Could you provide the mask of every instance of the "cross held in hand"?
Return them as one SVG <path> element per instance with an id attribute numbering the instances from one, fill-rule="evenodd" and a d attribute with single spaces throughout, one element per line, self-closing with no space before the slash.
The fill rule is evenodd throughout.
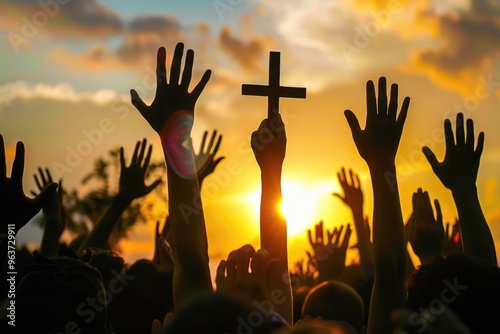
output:
<path id="1" fill-rule="evenodd" d="M 279 112 L 279 100 L 281 97 L 286 98 L 306 98 L 306 88 L 298 87 L 290 87 L 280 86 L 280 52 L 271 51 L 269 61 L 269 84 L 266 86 L 262 85 L 244 84 L 242 86 L 242 95 L 263 96 L 268 96 L 268 119 L 272 116 L 277 116 Z"/>

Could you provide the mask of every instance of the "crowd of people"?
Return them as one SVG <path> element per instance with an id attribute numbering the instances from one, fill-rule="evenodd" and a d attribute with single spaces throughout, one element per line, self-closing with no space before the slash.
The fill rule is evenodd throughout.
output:
<path id="1" fill-rule="evenodd" d="M 398 84 L 389 85 L 385 77 L 366 83 L 367 116 L 363 130 L 354 111 L 346 110 L 345 115 L 358 151 L 369 168 L 373 194 L 373 214 L 363 213 L 364 195 L 358 175 L 353 170 L 342 168 L 337 175 L 343 192 L 333 194 L 351 209 L 353 221 L 328 231 L 320 221 L 308 234 L 307 257 L 289 267 L 286 219 L 278 209 L 282 199 L 281 176 L 287 145 L 286 129 L 279 113 L 272 110 L 251 135 L 250 143 L 261 174 L 260 249 L 246 243 L 219 262 L 214 279 L 209 268 L 208 241 L 200 191 L 204 179 L 214 171 L 222 158 L 215 157 L 220 143 L 213 135 L 204 154 L 196 154 L 184 143 L 190 138 L 197 100 L 212 75 L 208 69 L 190 92 L 194 53 L 179 42 L 173 52 L 172 64 L 167 72 L 165 47 L 158 48 L 157 58 L 157 91 L 151 106 L 144 103 L 136 91 L 131 89 L 131 102 L 159 136 L 165 158 L 169 213 L 165 223 L 156 225 L 156 243 L 151 246 L 153 256 L 128 263 L 109 243 L 110 236 L 121 215 L 133 201 L 150 193 L 161 182 L 145 183 L 153 146 L 145 140 L 137 142 L 130 162 L 126 161 L 124 149 L 120 150 L 119 191 L 104 214 L 88 235 L 78 237 L 68 244 L 61 241 L 67 219 L 61 199 L 61 186 L 53 181 L 49 170 L 40 169 L 35 179 L 40 192 L 32 199 L 23 192 L 24 144 L 18 141 L 9 178 L 3 139 L 0 135 L 0 192 L 2 272 L 2 328 L 4 333 L 129 334 L 196 334 L 381 333 L 441 333 L 480 334 L 496 332 L 496 318 L 500 313 L 500 272 L 493 238 L 479 201 L 476 182 L 484 141 L 483 132 L 476 136 L 473 121 L 458 113 L 455 120 L 444 121 L 446 153 L 441 163 L 429 148 L 423 146 L 422 151 L 442 185 L 451 191 L 459 218 L 453 224 L 443 222 L 439 201 L 431 202 L 429 193 L 419 187 L 412 195 L 412 214 L 406 222 L 402 215 L 395 160 L 410 104 L 409 96 L 399 103 Z M 41 209 L 46 220 L 39 249 L 27 255 L 14 254 L 9 242 Z M 352 232 L 356 235 L 359 256 L 356 262 L 346 266 L 346 257 Z M 12 281 L 9 268 L 12 257 L 23 263 Z M 409 244 L 419 262 L 415 265 L 409 252 Z"/>

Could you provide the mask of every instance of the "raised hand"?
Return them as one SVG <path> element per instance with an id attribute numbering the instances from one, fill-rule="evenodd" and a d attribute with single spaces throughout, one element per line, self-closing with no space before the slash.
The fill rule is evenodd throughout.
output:
<path id="1" fill-rule="evenodd" d="M 66 215 L 63 204 L 63 195 L 62 178 L 58 182 L 58 188 L 57 192 L 50 196 L 46 204 L 42 207 L 42 211 L 46 219 L 57 224 L 51 224 L 51 228 L 54 228 L 54 231 L 60 236 L 63 232 L 66 226 Z M 40 179 L 35 173 L 34 178 L 36 183 L 39 191 L 41 191 L 47 186 L 53 182 L 53 180 L 49 170 L 46 167 L 45 171 L 45 175 L 42 168 L 38 168 Z M 31 194 L 36 197 L 37 193 L 32 190 Z"/>
<path id="2" fill-rule="evenodd" d="M 135 90 L 131 89 L 131 102 L 139 111 L 157 133 L 164 139 L 168 132 L 172 130 L 170 126 L 178 126 L 178 122 L 169 125 L 169 121 L 176 113 L 182 118 L 181 123 L 187 125 L 186 130 L 191 131 L 193 123 L 193 116 L 195 105 L 197 100 L 210 78 L 211 74 L 210 70 L 206 71 L 199 82 L 190 93 L 188 90 L 191 81 L 194 58 L 194 53 L 192 49 L 187 50 L 185 63 L 181 79 L 181 66 L 184 48 L 184 43 L 178 43 L 175 49 L 170 70 L 170 77 L 167 83 L 166 56 L 166 51 L 164 47 L 159 48 L 157 54 L 157 65 L 156 69 L 157 77 L 157 87 L 154 100 L 150 106 L 146 105 Z M 187 117 L 181 117 L 183 114 Z"/>
<path id="3" fill-rule="evenodd" d="M 445 187 L 453 191 L 463 188 L 470 189 L 475 187 L 481 156 L 484 144 L 484 134 L 482 131 L 478 137 L 477 146 L 475 147 L 474 125 L 472 119 L 468 119 L 466 124 L 467 132 L 465 136 L 464 125 L 464 118 L 462 113 L 458 113 L 456 117 L 456 142 L 455 140 L 450 119 L 445 120 L 444 127 L 446 142 L 446 153 L 443 161 L 439 162 L 433 152 L 425 145 L 422 149 L 430 164 L 433 170 Z"/>
<path id="4" fill-rule="evenodd" d="M 352 169 L 349 170 L 349 176 L 346 175 L 345 169 L 346 168 L 342 167 L 341 171 L 337 173 L 338 180 L 343 190 L 344 195 L 337 193 L 332 193 L 333 196 L 338 198 L 353 210 L 360 211 L 362 212 L 363 208 L 363 193 L 361 187 L 360 181 L 358 175 L 354 173 Z"/>
<path id="5" fill-rule="evenodd" d="M 152 145 L 149 146 L 146 156 L 144 156 L 147 142 L 144 138 L 141 144 L 139 140 L 136 144 L 130 165 L 126 166 L 123 147 L 120 148 L 120 165 L 119 190 L 118 195 L 130 201 L 144 196 L 148 194 L 161 183 L 161 179 L 154 181 L 151 185 L 147 186 L 145 185 L 144 180 L 149 164 L 152 152 Z"/>
<path id="6" fill-rule="evenodd" d="M 275 174 L 277 172 L 280 176 L 286 152 L 286 145 L 287 141 L 285 127 L 280 114 L 278 116 L 266 119 L 262 121 L 258 129 L 252 133 L 251 140 L 251 146 L 258 164 L 263 174 L 270 172 Z"/>
<path id="7" fill-rule="evenodd" d="M 366 90 L 367 94 L 367 112 L 365 129 L 361 130 L 359 122 L 354 113 L 350 110 L 345 110 L 345 116 L 350 127 L 355 144 L 362 158 L 367 162 L 369 166 L 375 166 L 385 163 L 394 163 L 394 161 L 399 144 L 407 114 L 410 101 L 409 96 L 404 99 L 399 115 L 397 117 L 398 107 L 398 85 L 392 83 L 389 103 L 388 104 L 386 91 L 387 87 L 386 78 L 381 76 L 378 83 L 378 102 L 375 93 L 375 89 L 374 84 L 371 80 L 367 82 Z"/>
<path id="8" fill-rule="evenodd" d="M 3 136 L 0 134 L 0 204 L 1 222 L 3 233 L 7 233 L 7 224 L 14 224 L 14 228 L 16 233 L 37 214 L 48 201 L 55 192 L 57 188 L 57 183 L 51 183 L 46 185 L 35 198 L 29 198 L 25 196 L 22 182 L 25 158 L 25 148 L 23 142 L 19 141 L 16 146 L 16 151 L 11 173 L 11 178 L 7 177 L 7 171 L 5 151 Z"/>
<path id="9" fill-rule="evenodd" d="M 269 253 L 263 249 L 256 250 L 250 245 L 243 245 L 245 246 L 231 252 L 226 260 L 221 260 L 218 266 L 216 274 L 216 291 L 251 304 L 255 301 L 269 300 L 269 294 L 266 281 L 266 267 L 273 264 L 269 260 Z"/>
<path id="10" fill-rule="evenodd" d="M 300 283 L 300 286 L 307 286 L 312 287 L 314 284 L 314 275 L 316 271 L 310 260 L 309 260 L 306 265 L 304 270 L 304 260 L 302 259 L 298 261 L 294 265 L 295 271 L 291 272 L 291 276 L 296 277 Z M 295 291 L 298 287 L 294 287 Z"/>
<path id="11" fill-rule="evenodd" d="M 350 238 L 352 231 L 349 223 L 341 241 L 341 236 L 344 228 L 344 224 L 339 228 L 334 228 L 331 232 L 327 231 L 327 236 L 325 240 L 323 225 L 322 221 L 315 225 L 315 236 L 313 240 L 312 231 L 308 229 L 308 236 L 309 242 L 313 250 L 313 253 L 307 252 L 310 262 L 318 271 L 317 283 L 333 279 L 337 279 L 342 273 L 345 267 L 346 256 Z"/>
<path id="12" fill-rule="evenodd" d="M 477 191 L 476 182 L 484 140 L 484 132 L 479 133 L 476 147 L 475 143 L 474 126 L 472 119 L 466 121 L 467 134 L 465 134 L 463 113 L 458 113 L 456 117 L 456 141 L 452 128 L 450 120 L 445 120 L 444 127 L 446 142 L 446 152 L 443 162 L 438 162 L 436 156 L 428 147 L 422 148 L 433 170 L 445 187 L 451 190 L 457 209 L 460 222 L 461 234 L 463 242 L 464 254 L 483 259 L 497 265 L 495 246 L 492 235 L 481 207 Z"/>
<path id="13" fill-rule="evenodd" d="M 213 130 L 212 135 L 207 147 L 205 149 L 206 140 L 208 135 L 208 131 L 205 131 L 202 140 L 198 153 L 193 152 L 193 154 L 197 172 L 198 181 L 201 185 L 203 181 L 208 175 L 212 174 L 217 166 L 225 157 L 220 157 L 215 160 L 215 156 L 219 149 L 222 139 L 222 135 L 219 135 L 217 142 L 214 148 L 214 144 L 217 133 L 217 131 Z"/>
<path id="14" fill-rule="evenodd" d="M 436 210 L 436 218 L 434 215 L 429 196 L 427 191 L 423 192 L 420 187 L 413 195 L 412 201 L 413 205 L 413 212 L 406 226 L 407 238 L 411 245 L 413 250 L 420 260 L 421 264 L 428 264 L 437 256 L 441 256 L 444 242 L 445 234 L 440 204 L 437 198 L 434 202 Z"/>

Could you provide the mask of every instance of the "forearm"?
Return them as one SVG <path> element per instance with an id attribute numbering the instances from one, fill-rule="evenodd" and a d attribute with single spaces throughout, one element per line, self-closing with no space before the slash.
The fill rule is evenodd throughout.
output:
<path id="1" fill-rule="evenodd" d="M 364 220 L 362 208 L 359 209 L 355 208 L 351 208 L 352 213 L 358 239 L 358 247 L 361 265 L 366 264 L 373 265 L 373 251 L 371 242 L 365 224 L 365 220 Z"/>
<path id="2" fill-rule="evenodd" d="M 59 241 L 61 234 L 52 226 L 62 226 L 61 219 L 57 217 L 45 217 L 45 225 L 44 232 L 42 238 L 40 248 L 40 254 L 46 257 L 51 257 L 58 256 L 60 247 Z"/>
<path id="3" fill-rule="evenodd" d="M 477 188 L 474 186 L 466 189 L 451 191 L 457 208 L 463 242 L 464 252 L 467 255 L 486 260 L 497 265 L 497 261 L 494 241 L 481 207 L 477 192 Z"/>
<path id="4" fill-rule="evenodd" d="M 167 173 L 169 200 L 169 217 L 171 221 L 172 237 L 174 241 L 174 248 L 173 252 L 175 259 L 174 279 L 173 283 L 174 299 L 174 308 L 178 309 L 192 298 L 201 292 L 206 292 L 213 291 L 209 267 L 208 247 L 206 240 L 205 224 L 199 186 L 196 177 L 190 178 L 184 178 L 178 175 L 171 167 L 166 158 L 167 164 Z"/>
<path id="5" fill-rule="evenodd" d="M 293 323 L 292 293 L 288 265 L 287 236 L 287 229 L 285 217 L 283 215 L 280 208 L 282 201 L 281 176 L 281 171 L 269 173 L 265 172 L 261 173 L 262 191 L 260 219 L 260 232 L 261 248 L 266 249 L 269 253 L 269 258 L 277 258 L 279 261 L 279 270 L 275 273 L 281 276 L 272 280 L 275 284 L 270 289 L 270 291 L 278 290 L 286 298 L 283 303 L 276 305 L 276 310 L 289 324 Z"/>
<path id="6" fill-rule="evenodd" d="M 112 201 L 109 207 L 86 239 L 79 248 L 79 252 L 83 251 L 86 248 L 101 248 L 105 249 L 109 248 L 109 238 L 115 226 L 122 214 L 130 204 L 132 201 L 118 194 Z"/>

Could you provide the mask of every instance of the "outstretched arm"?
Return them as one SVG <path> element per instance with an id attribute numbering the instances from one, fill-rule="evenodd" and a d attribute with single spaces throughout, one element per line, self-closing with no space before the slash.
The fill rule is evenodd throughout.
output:
<path id="1" fill-rule="evenodd" d="M 363 211 L 363 206 L 364 200 L 360 182 L 359 176 L 350 169 L 347 177 L 344 167 L 337 174 L 339 183 L 342 187 L 344 195 L 337 193 L 333 193 L 332 195 L 340 199 L 351 209 L 353 217 L 358 241 L 357 246 L 359 252 L 361 267 L 369 271 L 367 274 L 372 275 L 373 263 L 373 251 L 370 239 L 368 223 L 364 218 Z"/>
<path id="2" fill-rule="evenodd" d="M 275 281 L 277 285 L 271 287 L 271 291 L 277 289 L 287 300 L 276 307 L 279 314 L 291 324 L 293 320 L 291 288 L 288 266 L 287 235 L 287 230 L 285 218 L 280 209 L 282 201 L 282 192 L 281 185 L 282 167 L 286 151 L 286 144 L 287 140 L 286 136 L 285 127 L 280 115 L 277 115 L 262 121 L 258 129 L 252 133 L 251 144 L 254 154 L 261 171 L 261 182 L 262 188 L 260 214 L 260 236 L 261 248 L 266 249 L 269 253 L 271 258 L 276 258 L 278 261 L 278 269 L 275 274 L 280 275 Z"/>
<path id="3" fill-rule="evenodd" d="M 194 120 L 194 111 L 196 102 L 208 81 L 211 74 L 210 69 L 206 71 L 200 81 L 191 92 L 188 91 L 191 80 L 194 57 L 193 49 L 187 51 L 184 69 L 181 76 L 181 65 L 184 49 L 183 43 L 178 43 L 175 49 L 172 62 L 169 81 L 167 83 L 166 58 L 166 51 L 164 47 L 159 48 L 157 56 L 157 87 L 154 101 L 149 106 L 144 103 L 135 90 L 131 90 L 132 103 L 160 137 L 166 162 L 169 200 L 169 217 L 171 225 L 175 266 L 173 282 L 174 300 L 174 308 L 177 309 L 201 292 L 213 291 L 209 267 L 208 246 L 206 242 L 205 224 L 203 210 L 192 149 L 186 145 L 190 138 Z"/>
<path id="4" fill-rule="evenodd" d="M 361 130 L 358 120 L 352 111 L 346 110 L 345 115 L 349 124 L 355 144 L 362 158 L 367 162 L 371 174 L 374 200 L 373 223 L 373 241 L 375 278 L 371 301 L 368 325 L 368 333 L 391 333 L 392 325 L 389 319 L 390 312 L 397 307 L 402 307 L 405 302 L 406 291 L 405 284 L 407 255 L 406 250 L 406 239 L 400 203 L 398 185 L 396 175 L 395 159 L 407 114 L 410 99 L 406 96 L 398 116 L 398 84 L 392 84 L 389 103 L 387 97 L 386 78 L 380 77 L 378 85 L 378 99 L 376 98 L 374 85 L 373 81 L 368 81 L 366 86 L 367 98 L 367 113 L 365 130 Z"/>
<path id="5" fill-rule="evenodd" d="M 433 170 L 445 187 L 451 190 L 458 211 L 464 250 L 465 254 L 488 261 L 497 266 L 497 262 L 494 241 L 481 207 L 476 186 L 476 182 L 484 141 L 484 132 L 479 133 L 477 145 L 475 148 L 474 124 L 472 120 L 468 119 L 466 124 L 467 134 L 465 134 L 463 113 L 458 113 L 456 119 L 456 142 L 450 120 L 445 120 L 444 126 L 446 142 L 446 152 L 443 162 L 438 162 L 436 156 L 427 146 L 423 150 Z"/>
<path id="6" fill-rule="evenodd" d="M 149 146 L 147 153 L 145 153 L 147 142 L 144 138 L 142 142 L 138 141 L 135 147 L 131 163 L 126 167 L 123 147 L 120 148 L 120 167 L 119 190 L 117 194 L 104 214 L 86 239 L 80 247 L 79 252 L 88 247 L 94 248 L 110 249 L 109 238 L 114 228 L 120 217 L 134 199 L 142 197 L 148 194 L 157 186 L 161 183 L 160 178 L 148 186 L 145 185 L 144 180 L 149 164 L 152 151 L 152 145 Z"/>

